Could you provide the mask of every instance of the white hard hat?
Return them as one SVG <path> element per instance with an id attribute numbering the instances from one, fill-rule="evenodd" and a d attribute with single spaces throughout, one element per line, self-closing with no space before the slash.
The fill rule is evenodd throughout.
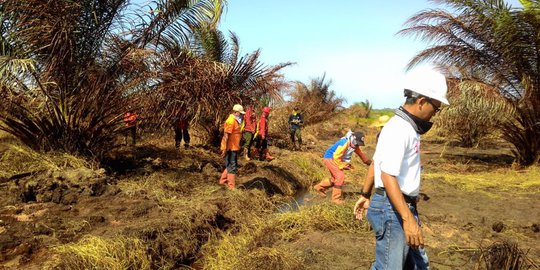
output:
<path id="1" fill-rule="evenodd" d="M 424 96 L 437 100 L 449 106 L 449 102 L 446 97 L 447 91 L 447 87 L 446 80 L 445 76 L 438 72 L 430 68 L 425 68 L 417 68 L 409 72 L 405 76 L 404 89 L 413 91 Z"/>
<path id="2" fill-rule="evenodd" d="M 238 112 L 242 113 L 240 114 L 245 114 L 245 112 L 242 105 L 239 104 L 235 104 L 233 107 L 233 111 Z"/>

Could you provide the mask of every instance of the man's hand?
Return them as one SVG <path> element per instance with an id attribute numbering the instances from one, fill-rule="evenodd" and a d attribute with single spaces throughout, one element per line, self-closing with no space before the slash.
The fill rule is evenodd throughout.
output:
<path id="1" fill-rule="evenodd" d="M 420 247 L 424 248 L 424 241 L 421 229 L 413 215 L 412 214 L 408 217 L 403 219 L 403 227 L 406 239 L 409 246 L 414 249 L 418 249 Z"/>
<path id="2" fill-rule="evenodd" d="M 364 215 L 367 213 L 367 209 L 369 208 L 370 200 L 364 197 L 365 196 L 360 196 L 360 197 L 356 203 L 355 202 L 354 211 L 355 219 L 362 220 Z"/>
<path id="3" fill-rule="evenodd" d="M 222 150 L 221 152 L 221 156 L 223 159 L 226 155 L 227 150 L 225 149 L 226 150 Z"/>

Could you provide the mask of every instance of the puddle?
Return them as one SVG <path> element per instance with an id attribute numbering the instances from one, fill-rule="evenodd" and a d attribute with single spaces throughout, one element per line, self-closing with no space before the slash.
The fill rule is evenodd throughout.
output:
<path id="1" fill-rule="evenodd" d="M 313 197 L 314 196 L 310 193 L 308 189 L 299 189 L 293 198 L 292 196 L 291 199 L 278 207 L 278 212 L 283 213 L 289 212 L 292 211 L 296 211 L 300 208 L 299 207 L 310 201 Z"/>

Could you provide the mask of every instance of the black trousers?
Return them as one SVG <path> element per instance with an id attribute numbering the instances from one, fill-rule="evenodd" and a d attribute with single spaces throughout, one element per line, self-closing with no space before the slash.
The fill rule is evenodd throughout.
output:
<path id="1" fill-rule="evenodd" d="M 190 142 L 190 136 L 187 128 L 182 128 L 184 129 L 178 128 L 176 128 L 174 129 L 175 133 L 175 146 L 178 147 L 179 147 L 182 140 L 183 138 L 184 142 L 184 146 L 188 146 Z"/>

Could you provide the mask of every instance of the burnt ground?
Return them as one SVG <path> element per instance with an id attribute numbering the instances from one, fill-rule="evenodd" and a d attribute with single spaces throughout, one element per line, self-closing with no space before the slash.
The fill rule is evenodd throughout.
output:
<path id="1" fill-rule="evenodd" d="M 146 242 L 151 256 L 171 259 L 167 267 L 175 269 L 187 264 L 199 269 L 200 249 L 208 240 L 207 231 L 222 232 L 236 230 L 235 205 L 224 203 L 221 198 L 228 193 L 215 184 L 223 165 L 216 151 L 202 146 L 179 152 L 167 144 L 144 144 L 135 148 L 122 148 L 112 153 L 103 170 L 76 169 L 31 172 L 0 180 L 0 269 L 43 269 L 52 252 L 51 248 L 57 245 L 76 242 L 87 234 L 109 237 L 124 235 L 134 236 Z M 499 170 L 512 170 L 512 161 L 508 148 L 464 149 L 439 142 L 426 140 L 423 146 L 424 179 L 422 188 L 423 198 L 419 205 L 427 246 L 433 269 L 461 269 L 475 267 L 482 254 L 495 242 L 515 242 L 534 266 L 540 265 L 540 188 L 538 184 L 516 191 L 494 187 L 483 190 L 465 190 L 458 185 L 445 181 L 445 175 L 461 174 Z M 305 269 L 367 269 L 373 259 L 374 241 L 371 231 L 358 233 L 309 231 L 293 241 L 280 245 L 296 250 L 304 260 Z M 333 138 L 323 138 L 318 141 L 308 141 L 302 152 L 273 148 L 273 153 L 277 159 L 269 163 L 259 161 L 241 162 L 239 182 L 241 192 L 258 195 L 257 190 L 261 190 L 268 196 L 289 198 L 317 181 L 306 179 L 312 176 L 298 174 L 290 165 L 290 160 L 306 154 L 318 156 Z M 172 214 L 176 210 L 144 188 L 129 190 L 121 184 L 128 180 L 136 182 L 151 178 L 157 186 L 160 179 L 177 179 L 172 183 L 165 183 L 162 188 L 186 198 L 195 194 L 193 190 L 200 186 L 210 187 L 213 191 L 206 200 L 194 202 L 197 215 L 190 212 L 184 216 Z M 360 222 L 353 219 L 352 211 L 365 169 L 355 160 L 357 169 L 347 173 L 346 202 L 344 206 L 351 209 L 351 222 Z M 305 204 L 316 204 L 324 201 L 308 193 Z M 192 226 L 187 233 L 182 222 L 186 217 Z M 365 146 L 365 152 L 373 154 L 373 146 Z M 266 211 L 248 208 L 244 204 L 243 211 Z"/>

